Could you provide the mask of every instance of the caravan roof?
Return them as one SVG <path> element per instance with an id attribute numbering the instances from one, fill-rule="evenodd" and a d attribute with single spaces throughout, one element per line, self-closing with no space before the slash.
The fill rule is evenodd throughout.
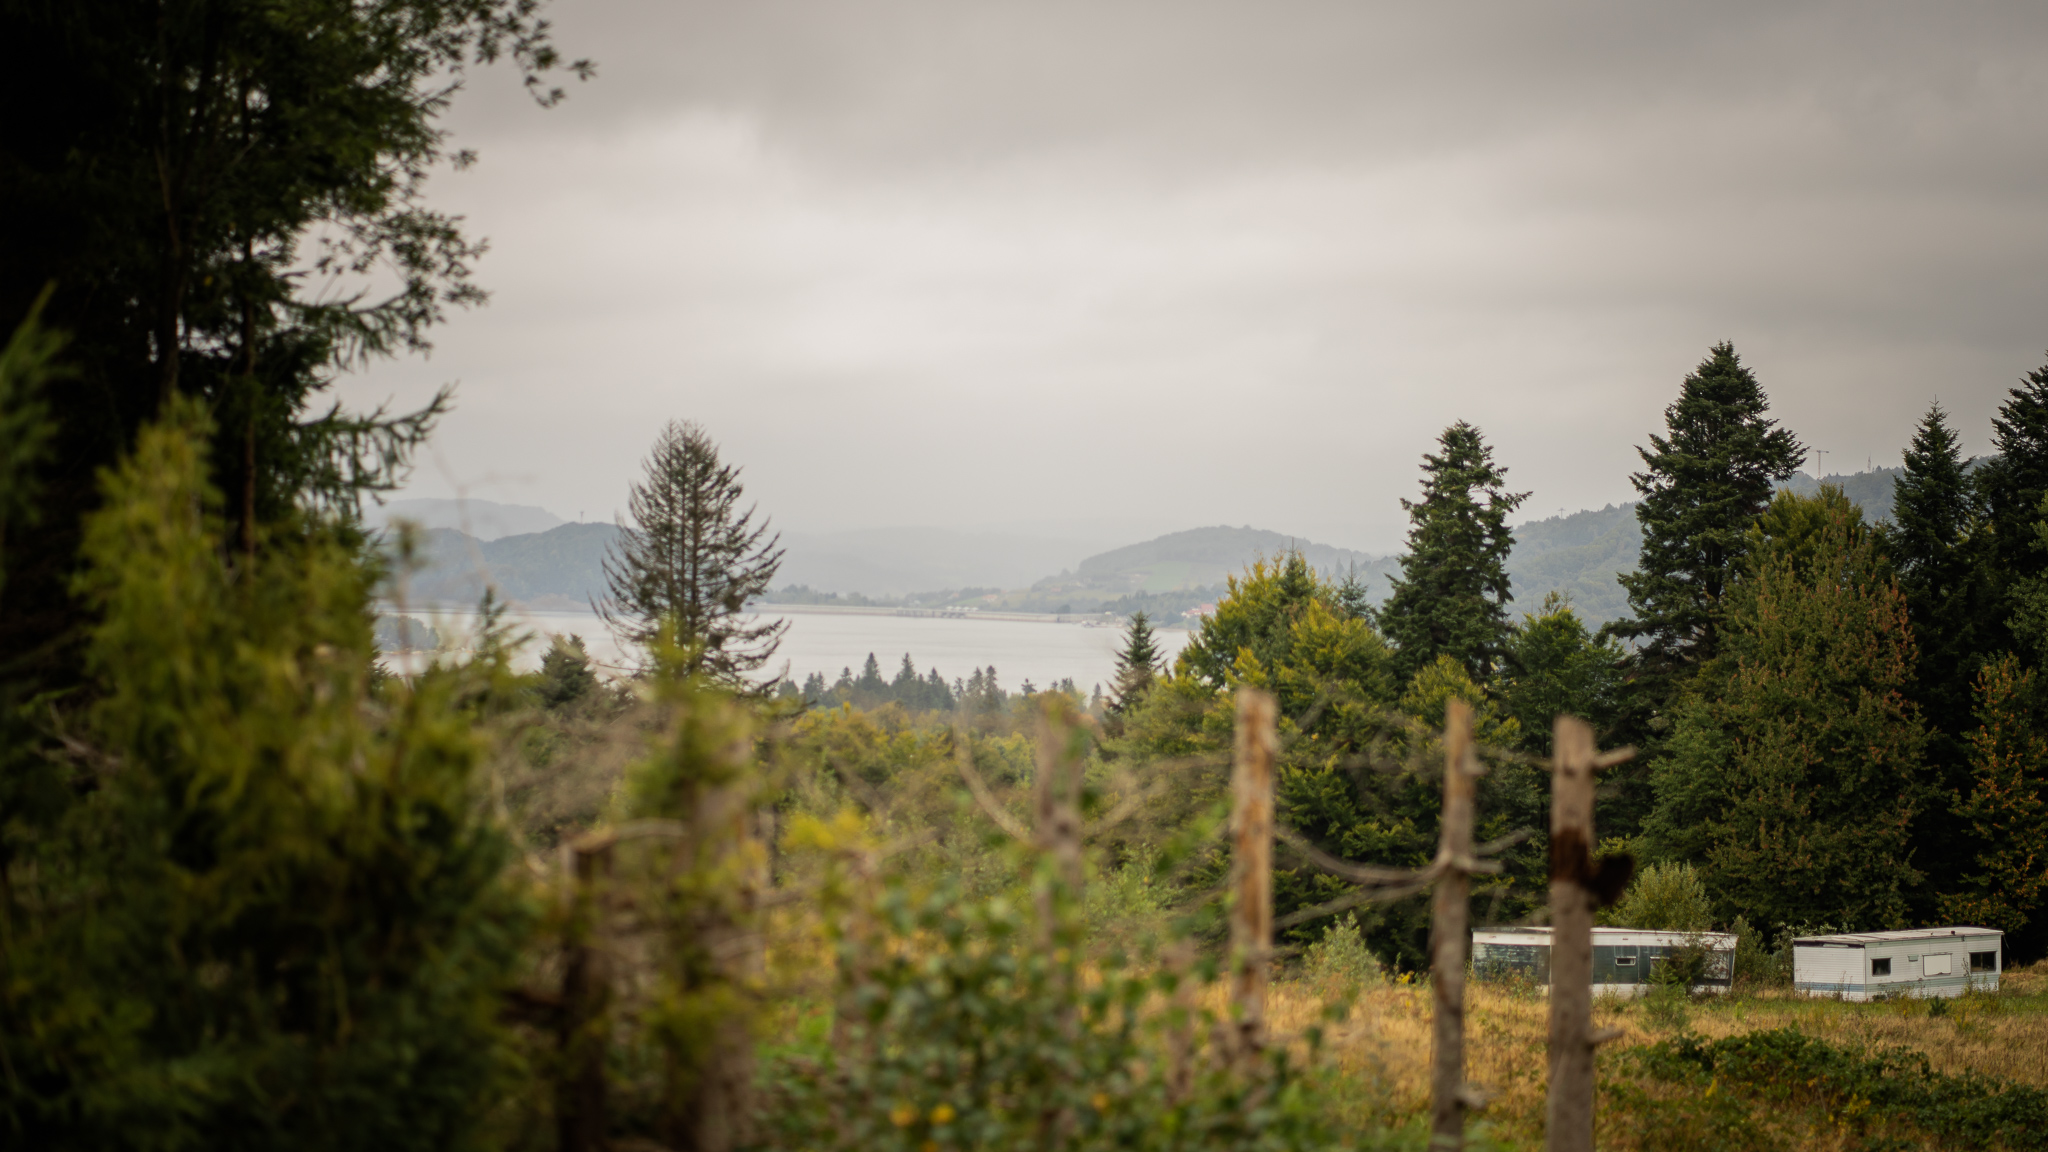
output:
<path id="1" fill-rule="evenodd" d="M 1860 946 L 1922 940 L 1968 937 L 2002 936 L 2002 932 L 1996 929 L 1970 926 L 1947 926 L 1941 927 L 1885 931 L 1865 933 L 1850 933 L 1796 937 L 1794 945 L 1818 945 L 1833 944 L 1851 946 Z"/>

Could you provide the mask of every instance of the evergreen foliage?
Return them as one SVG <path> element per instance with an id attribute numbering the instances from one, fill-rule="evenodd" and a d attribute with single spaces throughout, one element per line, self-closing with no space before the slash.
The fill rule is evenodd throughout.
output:
<path id="1" fill-rule="evenodd" d="M 1631 477 L 1642 498 L 1636 509 L 1643 535 L 1638 571 L 1620 576 L 1635 617 L 1611 626 L 1612 634 L 1642 641 L 1642 663 L 1653 676 L 1680 674 L 1715 656 L 1720 617 L 1729 587 L 1741 572 L 1753 521 L 1770 500 L 1773 486 L 1794 474 L 1803 451 L 1793 434 L 1765 417 L 1769 405 L 1759 382 L 1727 343 L 1722 343 L 1683 381 L 1679 399 L 1666 410 L 1667 434 L 1650 436 L 1651 447 L 1639 450 L 1646 470 Z"/>
<path id="2" fill-rule="evenodd" d="M 490 62 L 510 57 L 545 104 L 560 96 L 541 82 L 561 61 L 536 0 L 394 0 L 370 5 L 311 0 L 165 0 L 143 12 L 122 0 L 0 3 L 0 38 L 16 59 L 0 81 L 0 102 L 36 114 L 7 116 L 0 137 L 0 316 L 12 322 L 53 284 L 44 323 L 71 336 L 69 363 L 78 385 L 48 394 L 55 429 L 38 524 L 17 524 L 16 594 L 0 605 L 0 646 L 46 689 L 70 686 L 81 672 L 83 615 L 64 587 L 77 565 L 81 517 L 99 501 L 93 472 L 112 463 L 176 395 L 202 398 L 217 419 L 210 462 L 234 546 L 247 552 L 310 504 L 351 513 L 360 494 L 392 488 L 448 397 L 406 416 L 316 409 L 338 371 L 427 346 L 429 332 L 449 312 L 484 300 L 470 273 L 484 246 L 427 199 L 431 173 L 472 158 L 450 150 L 440 119 L 464 76 Z"/>
<path id="3" fill-rule="evenodd" d="M 1925 793 L 1920 757 L 1926 735 L 1917 710 L 1908 698 L 1915 653 L 1904 601 L 1853 506 L 1827 498 L 1805 498 L 1781 492 L 1766 522 L 1794 534 L 1782 539 L 1751 531 L 1749 575 L 1732 586 L 1723 616 L 1721 654 L 1698 674 L 1678 708 L 1668 756 L 1655 769 L 1656 808 L 1647 831 L 1663 857 L 1695 862 L 1723 921 L 1739 913 L 1769 924 L 1829 921 L 1878 927 L 1904 924 L 1908 894 L 1920 878 L 1909 847 L 1909 824 Z M 1800 534 L 1819 518 L 1818 532 Z"/>
<path id="4" fill-rule="evenodd" d="M 1940 915 L 1952 922 L 1996 927 L 2012 934 L 2030 926 L 2048 902 L 2048 736 L 2040 725 L 2038 675 L 2010 654 L 1984 667 L 1977 678 L 1979 727 L 1969 735 L 1973 780 L 1967 797 L 1955 796 L 1957 816 L 1965 823 L 1976 851 L 1973 868 L 1956 891 L 1943 896 Z M 2030 943 L 2043 935 L 2037 930 L 2028 934 Z"/>
<path id="5" fill-rule="evenodd" d="M 2048 366 L 2028 373 L 2019 387 L 2012 388 L 1993 421 L 1994 457 L 1986 461 L 1976 476 L 1996 558 L 1993 572 L 2004 583 L 2048 574 L 2048 554 L 2036 547 L 2035 522 L 2041 518 L 2044 498 L 2048 498 Z"/>
<path id="6" fill-rule="evenodd" d="M 1546 757 L 1552 752 L 1553 722 L 1561 714 L 1582 717 L 1604 733 L 1613 724 L 1618 705 L 1624 653 L 1615 641 L 1594 636 L 1564 598 L 1554 593 L 1546 598 L 1539 612 L 1527 614 L 1511 632 L 1504 658 L 1511 673 L 1497 684 L 1502 710 L 1517 721 L 1522 749 Z"/>
<path id="7" fill-rule="evenodd" d="M 1620 901 L 1599 913 L 1599 923 L 1644 930 L 1700 933 L 1712 931 L 1715 921 L 1706 889 L 1696 869 L 1686 862 L 1651 863 L 1639 872 Z"/>
<path id="8" fill-rule="evenodd" d="M 1959 751 L 1962 734 L 1972 725 L 1973 698 L 1970 688 L 1983 652 L 1995 649 L 2004 631 L 1986 581 L 1985 549 L 1992 535 L 1982 530 L 1981 491 L 1970 475 L 1971 460 L 1962 456 L 1960 439 L 1939 405 L 1933 405 L 1918 425 L 1896 482 L 1893 515 L 1883 529 L 1883 544 L 1893 564 L 1912 619 L 1920 658 L 1914 693 L 1932 727 Z"/>
<path id="9" fill-rule="evenodd" d="M 570 706 L 589 697 L 599 686 L 589 653 L 581 636 L 572 635 L 555 635 L 541 661 L 539 694 L 544 707 L 555 708 Z"/>
<path id="10" fill-rule="evenodd" d="M 1112 676 L 1109 710 L 1112 714 L 1121 715 L 1140 701 L 1160 672 L 1162 656 L 1154 640 L 1153 630 L 1145 612 L 1141 610 L 1131 614 Z"/>
<path id="11" fill-rule="evenodd" d="M 739 468 L 721 462 L 716 445 L 701 425 L 673 420 L 662 431 L 643 466 L 644 478 L 633 485 L 628 504 L 634 527 L 623 526 L 604 563 L 609 596 L 593 607 L 623 639 L 645 646 L 653 642 L 665 624 L 673 626 L 692 652 L 687 673 L 708 675 L 733 688 L 770 660 L 788 626 L 786 619 L 752 625 L 741 618 L 748 601 L 766 591 L 783 556 L 766 523 L 753 524 L 754 508 L 740 509 Z"/>
<path id="12" fill-rule="evenodd" d="M 1528 495 L 1505 490 L 1505 469 L 1496 464 L 1477 428 L 1460 420 L 1440 434 L 1438 453 L 1424 455 L 1422 500 L 1401 502 L 1412 520 L 1399 577 L 1392 579 L 1392 593 L 1377 614 L 1380 627 L 1397 648 L 1396 669 L 1405 679 L 1445 654 L 1459 660 L 1476 683 L 1488 682 L 1505 649 L 1509 627 L 1506 607 L 1513 595 L 1506 565 L 1514 538 L 1505 521 Z"/>
<path id="13" fill-rule="evenodd" d="M 73 803 L 50 836 L 21 841 L 1 895 L 9 935 L 0 968 L 0 1127 L 24 1147 L 440 1149 L 475 1146 L 507 1055 L 495 1020 L 526 920 L 506 877 L 510 843 L 481 813 L 476 776 L 486 744 L 480 725 L 507 680 L 502 631 L 488 631 L 477 662 L 372 689 L 369 574 L 318 524 L 261 551 L 253 568 L 231 566 L 219 496 L 206 481 L 209 428 L 197 402 L 179 399 L 139 437 L 131 458 L 104 478 L 104 507 L 87 521 L 78 593 L 100 616 L 88 650 L 96 697 L 71 738 Z"/>

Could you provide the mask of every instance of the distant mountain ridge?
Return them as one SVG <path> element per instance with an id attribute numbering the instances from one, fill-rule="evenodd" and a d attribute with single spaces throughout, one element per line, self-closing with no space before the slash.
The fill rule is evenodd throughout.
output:
<path id="1" fill-rule="evenodd" d="M 388 528 L 394 520 L 408 520 L 424 528 L 454 530 L 479 540 L 489 541 L 508 536 L 543 532 L 566 523 L 564 519 L 538 506 L 513 505 L 478 499 L 407 498 L 368 509 L 364 518 L 371 528 Z"/>
<path id="2" fill-rule="evenodd" d="M 922 595 L 918 603 L 1066 612 L 1147 610 L 1173 623 L 1183 610 L 1220 595 L 1224 581 L 1259 560 L 1298 548 L 1316 570 L 1334 581 L 1356 574 L 1376 602 L 1389 595 L 1400 557 L 1347 549 L 1248 526 L 1216 526 L 1185 530 L 1085 556 L 1059 573 L 1025 585 L 1031 565 L 1045 555 L 1078 552 L 1075 541 L 929 529 L 889 529 L 840 534 L 793 534 L 778 584 L 804 584 L 824 592 L 875 594 L 866 587 L 845 587 L 829 577 L 886 572 L 885 597 L 955 589 L 951 599 Z M 404 588 L 408 602 L 474 605 L 489 583 L 505 598 L 538 609 L 582 609 L 604 593 L 603 557 L 620 530 L 610 523 L 582 522 L 485 539 L 447 527 L 430 527 L 423 542 L 422 565 Z M 1625 616 L 1628 603 L 1615 575 L 1636 568 L 1642 538 L 1632 502 L 1516 524 L 1509 566 L 1516 612 L 1533 611 L 1551 590 L 1566 594 L 1582 618 L 1594 626 Z M 1794 476 L 1784 487 L 1808 495 L 1825 483 L 1839 484 L 1872 522 L 1890 518 L 1897 467 L 1848 475 Z M 478 512 L 510 507 L 472 500 L 462 511 L 480 522 Z"/>

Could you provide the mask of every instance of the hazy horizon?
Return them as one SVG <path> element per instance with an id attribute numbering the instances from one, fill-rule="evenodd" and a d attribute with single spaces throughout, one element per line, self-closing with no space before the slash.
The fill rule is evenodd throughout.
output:
<path id="1" fill-rule="evenodd" d="M 1684 377 L 1716 341 L 1732 339 L 1821 473 L 1894 463 L 1929 401 L 1947 404 L 1969 452 L 1986 452 L 1993 408 L 2048 344 L 2048 219 L 2035 209 L 2048 167 L 2039 139 L 2048 21 L 2032 6 L 1718 5 L 1706 10 L 1584 4 L 1386 10 L 1339 4 L 1209 5 L 708 4 L 588 0 L 551 11 L 563 50 L 596 59 L 600 77 L 540 112 L 505 74 L 476 76 L 446 121 L 480 163 L 436 178 L 433 199 L 495 245 L 477 269 L 494 302 L 439 329 L 434 357 L 379 364 L 339 385 L 351 404 L 413 404 L 450 381 L 459 395 L 406 494 L 546 504 L 564 518 L 611 519 L 659 424 L 677 416 L 704 422 L 779 526 L 804 533 L 901 525 L 1141 539 L 1192 525 L 1248 523 L 1372 552 L 1397 548 L 1421 456 L 1453 419 L 1479 424 L 1534 517 L 1630 500 L 1629 472 Z"/>

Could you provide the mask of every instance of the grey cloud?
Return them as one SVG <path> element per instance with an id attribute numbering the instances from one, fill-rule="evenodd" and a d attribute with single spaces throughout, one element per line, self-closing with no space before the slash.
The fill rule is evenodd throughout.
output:
<path id="1" fill-rule="evenodd" d="M 1420 453 L 1450 419 L 1475 420 L 1543 512 L 1625 499 L 1634 450 L 1708 343 L 1730 337 L 1760 371 L 1785 421 L 1838 463 L 1894 460 L 1920 410 L 1939 393 L 1982 451 L 1989 411 L 2045 344 L 2047 15 L 2025 5 L 918 3 L 586 3 L 556 8 L 564 47 L 597 57 L 602 76 L 553 112 L 534 112 L 501 77 L 478 77 L 451 123 L 485 158 L 436 192 L 495 243 L 481 270 L 496 303 L 449 326 L 434 361 L 383 366 L 343 387 L 348 396 L 412 396 L 459 377 L 463 396 L 417 486 L 609 516 L 658 423 L 682 414 L 711 424 L 769 513 L 798 528 L 1084 522 L 1149 533 L 1220 521 L 1261 524 L 1349 546 L 1392 547 Z"/>

